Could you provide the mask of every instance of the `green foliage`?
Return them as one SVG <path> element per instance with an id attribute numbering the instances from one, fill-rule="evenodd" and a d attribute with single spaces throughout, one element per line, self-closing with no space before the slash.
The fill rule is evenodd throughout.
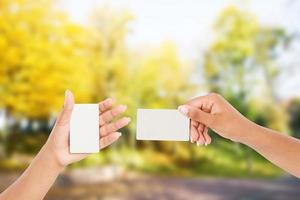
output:
<path id="1" fill-rule="evenodd" d="M 209 87 L 211 89 L 224 94 L 233 94 L 238 96 L 245 100 L 252 96 L 256 97 L 262 94 L 267 98 L 274 98 L 273 93 L 273 80 L 279 72 L 278 68 L 275 64 L 275 58 L 278 53 L 278 48 L 288 43 L 289 38 L 282 28 L 265 28 L 258 23 L 256 17 L 251 14 L 238 9 L 234 7 L 229 7 L 221 13 L 215 25 L 216 39 L 206 53 L 205 57 L 204 70 L 205 77 L 208 79 Z"/>
<path id="2" fill-rule="evenodd" d="M 300 138 L 300 99 L 298 98 L 294 98 L 288 103 L 287 107 L 289 118 L 289 125 L 290 125 L 293 136 Z"/>
<path id="3" fill-rule="evenodd" d="M 279 50 L 289 43 L 290 38 L 283 29 L 275 27 L 264 27 L 260 25 L 255 16 L 235 7 L 229 7 L 222 11 L 215 24 L 215 28 L 216 38 L 205 54 L 204 67 L 204 75 L 209 90 L 220 93 L 236 108 L 244 115 L 253 121 L 276 130 L 288 132 L 287 123 L 287 117 L 283 106 L 279 104 L 278 99 L 274 91 L 274 82 L 279 72 L 279 68 L 276 65 L 276 58 L 280 52 Z M 237 144 L 236 148 L 244 153 L 242 158 L 246 161 L 246 167 L 248 174 L 254 172 L 256 163 L 255 154 L 251 149 Z M 228 156 L 226 162 L 232 162 Z M 239 171 L 239 167 L 236 167 L 235 171 Z M 228 173 L 233 170 L 229 168 Z M 225 162 L 221 166 L 226 166 Z M 216 162 L 213 166 L 218 165 Z"/>
<path id="4" fill-rule="evenodd" d="M 47 135 L 44 133 L 36 134 L 38 133 L 32 134 L 28 134 L 10 133 L 6 139 L 6 153 L 9 155 L 13 154 L 15 152 L 25 152 L 29 154 L 36 154 L 41 148 L 46 141 L 47 139 Z"/>
<path id="5" fill-rule="evenodd" d="M 283 29 L 274 27 L 265 28 L 259 24 L 255 16 L 242 10 L 232 7 L 227 7 L 220 15 L 215 25 L 216 38 L 205 54 L 204 69 L 204 74 L 209 90 L 223 94 L 238 110 L 251 119 L 258 122 L 263 120 L 263 124 L 281 131 L 287 131 L 286 122 L 287 118 L 285 116 L 283 107 L 278 107 L 277 97 L 274 91 L 274 82 L 279 72 L 279 68 L 276 65 L 276 57 L 280 51 L 278 50 L 289 43 L 290 38 Z M 261 110 L 255 109 L 255 105 L 267 110 L 274 114 L 271 118 L 264 115 Z M 265 119 L 261 118 L 268 117 Z"/>
<path id="6" fill-rule="evenodd" d="M 270 178 L 280 176 L 282 171 L 254 152 L 255 151 L 250 152 L 253 159 L 253 169 L 250 173 L 247 167 L 247 161 L 245 160 L 246 152 L 239 148 L 231 148 L 235 145 L 231 142 L 221 141 L 215 141 L 210 147 L 202 147 L 192 146 L 193 155 L 189 152 L 188 143 L 184 148 L 180 148 L 176 153 L 168 152 L 154 151 L 150 149 L 144 149 L 137 151 L 125 147 L 117 149 L 107 149 L 105 153 L 95 154 L 85 160 L 75 164 L 70 168 L 83 166 L 87 167 L 92 166 L 96 163 L 99 164 L 110 163 L 123 165 L 130 171 L 138 171 L 151 174 L 158 174 L 162 176 L 166 176 L 170 175 L 175 176 L 206 176 L 229 177 L 242 177 L 247 178 L 266 177 Z M 178 146 L 180 143 L 176 143 Z"/>

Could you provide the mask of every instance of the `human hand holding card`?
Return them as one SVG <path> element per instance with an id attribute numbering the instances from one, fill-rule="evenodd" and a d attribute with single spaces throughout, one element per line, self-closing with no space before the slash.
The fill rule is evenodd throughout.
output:
<path id="1" fill-rule="evenodd" d="M 189 119 L 182 115 L 178 110 L 168 109 L 138 109 L 137 114 L 137 134 L 136 136 L 137 140 L 147 140 L 168 141 L 189 141 Z"/>
<path id="2" fill-rule="evenodd" d="M 128 108 L 124 105 L 113 106 L 114 100 L 110 99 L 106 99 L 98 104 L 75 104 L 73 110 L 71 117 L 70 128 L 70 153 L 92 153 L 99 152 L 99 150 L 111 144 L 119 138 L 121 135 L 121 133 L 117 131 L 125 126 L 130 122 L 130 118 L 124 117 L 114 120 L 119 116 Z"/>

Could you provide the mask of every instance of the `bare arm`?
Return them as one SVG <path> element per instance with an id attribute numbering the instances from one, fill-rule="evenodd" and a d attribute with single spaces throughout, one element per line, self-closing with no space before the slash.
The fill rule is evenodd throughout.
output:
<path id="1" fill-rule="evenodd" d="M 260 126 L 250 121 L 243 116 L 224 99 L 224 98 L 217 94 L 209 94 L 209 95 L 198 97 L 179 107 L 179 111 L 181 112 L 192 120 L 191 125 L 191 138 L 201 144 L 209 144 L 211 140 L 210 136 L 207 133 L 207 127 L 212 129 L 221 136 L 234 141 L 242 143 L 252 148 L 276 165 L 290 173 L 300 178 L 300 140 L 297 139 Z"/>
<path id="2" fill-rule="evenodd" d="M 0 194 L 0 200 L 25 200 L 23 199 L 38 200 L 43 199 L 59 174 L 68 164 L 78 161 L 88 156 L 90 154 L 73 154 L 69 153 L 69 124 L 74 103 L 74 99 L 71 92 L 67 91 L 66 94 L 64 107 L 46 143 L 32 162 L 19 179 L 8 188 L 4 192 Z M 99 124 L 100 132 L 100 147 L 104 148 L 117 140 L 121 135 L 121 133 L 115 131 L 125 126 L 130 122 L 130 118 L 122 118 L 113 122 L 111 122 L 114 118 L 118 116 L 126 110 L 126 106 L 121 105 L 112 108 L 113 101 L 112 99 L 108 99 L 99 103 L 99 108 L 101 112 Z"/>
<path id="3" fill-rule="evenodd" d="M 47 147 L 46 147 L 41 149 L 41 150 L 35 158 L 30 165 L 16 182 L 14 183 L 6 190 L 0 195 L 0 200 L 11 199 L 11 200 L 18 199 L 29 199 L 38 200 L 43 198 L 55 180 L 58 175 L 62 170 L 63 166 L 59 165 Z"/>
<path id="4" fill-rule="evenodd" d="M 254 149 L 259 153 L 272 162 L 276 165 L 280 167 L 290 173 L 300 178 L 300 140 L 277 132 L 270 129 L 265 128 L 253 123 L 250 123 L 248 128 L 245 129 L 245 137 L 240 138 L 240 141 L 244 144 Z"/>

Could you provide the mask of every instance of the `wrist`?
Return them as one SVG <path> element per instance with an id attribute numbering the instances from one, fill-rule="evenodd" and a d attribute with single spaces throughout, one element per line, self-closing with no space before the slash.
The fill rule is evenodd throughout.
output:
<path id="1" fill-rule="evenodd" d="M 259 131 L 257 130 L 261 127 L 260 126 L 253 122 L 247 119 L 246 118 L 242 126 L 242 127 L 239 131 L 238 143 L 239 142 L 248 146 L 253 142 L 251 141 L 255 140 L 256 136 Z"/>
<path id="2" fill-rule="evenodd" d="M 232 123 L 236 125 L 234 125 L 234 128 L 231 133 L 231 140 L 236 142 L 243 143 L 243 144 L 248 141 L 251 136 L 253 128 L 257 125 L 256 124 L 244 117 L 240 118 L 238 118 L 240 119 Z"/>
<path id="3" fill-rule="evenodd" d="M 65 165 L 61 164 L 59 161 L 59 160 L 55 154 L 55 153 L 51 147 L 52 146 L 48 144 L 48 141 L 43 147 L 40 152 L 41 156 L 46 163 L 47 161 L 47 165 L 52 167 L 55 170 L 59 172 L 63 171 L 65 167 Z"/>

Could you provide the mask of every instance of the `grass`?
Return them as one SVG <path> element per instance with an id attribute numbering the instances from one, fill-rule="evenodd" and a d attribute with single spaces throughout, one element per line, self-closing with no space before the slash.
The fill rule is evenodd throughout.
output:
<path id="1" fill-rule="evenodd" d="M 100 166 L 108 163 L 112 163 L 124 166 L 128 171 L 136 171 L 144 173 L 156 174 L 170 176 L 185 176 L 220 177 L 259 178 L 271 178 L 280 176 L 283 172 L 252 150 L 246 147 L 224 140 L 215 140 L 214 143 L 206 147 L 198 147 L 185 142 L 183 143 L 162 143 L 159 145 L 150 144 L 153 146 L 143 148 L 138 150 L 131 149 L 125 146 L 121 147 L 113 146 L 104 150 L 97 154 L 94 154 L 79 162 L 72 164 L 69 168 L 73 168 L 95 166 Z M 10 171 L 13 170 L 23 170 L 30 162 L 33 156 L 24 155 L 17 153 L 5 159 L 0 159 L 0 170 Z M 251 161 L 251 167 L 248 166 Z"/>
<path id="2" fill-rule="evenodd" d="M 192 148 L 185 147 L 190 144 L 177 145 L 177 150 L 172 153 L 168 153 L 161 151 L 155 151 L 151 149 L 144 148 L 143 150 L 132 150 L 126 147 L 117 149 L 107 149 L 105 153 L 95 154 L 89 157 L 83 161 L 72 165 L 71 168 L 95 165 L 101 165 L 107 163 L 113 163 L 125 166 L 130 171 L 138 171 L 144 173 L 175 176 L 191 176 L 214 177 L 228 177 L 251 178 L 274 178 L 282 175 L 282 171 L 254 151 L 247 148 L 241 145 L 237 145 L 231 142 L 224 141 L 220 140 L 207 147 L 198 147 L 194 144 Z M 251 167 L 249 167 L 249 162 L 251 162 Z"/>

